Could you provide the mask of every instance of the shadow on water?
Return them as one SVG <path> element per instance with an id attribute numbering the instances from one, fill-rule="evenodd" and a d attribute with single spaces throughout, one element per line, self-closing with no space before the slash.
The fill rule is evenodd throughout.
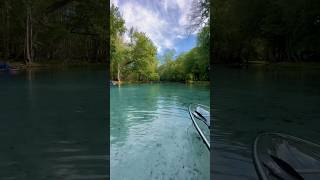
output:
<path id="1" fill-rule="evenodd" d="M 248 69 L 232 69 L 218 66 L 214 69 L 213 90 L 213 119 L 214 123 L 213 138 L 213 172 L 215 175 L 215 179 L 257 179 L 252 159 L 252 152 L 251 150 L 254 139 L 259 133 L 266 132 L 283 132 L 315 142 L 320 144 L 320 136 L 319 125 L 320 111 L 318 110 L 320 106 L 320 72 L 315 69 L 280 69 L 274 70 L 266 68 L 251 67 Z"/>
<path id="2" fill-rule="evenodd" d="M 0 138 L 1 142 L 0 149 L 0 179 L 103 179 L 107 178 L 108 158 L 107 153 L 107 121 L 105 103 L 107 101 L 105 93 L 106 72 L 102 70 L 78 70 L 56 71 L 47 70 L 45 71 L 32 71 L 22 72 L 12 75 L 0 75 L 0 92 L 1 100 L 0 107 L 1 111 L 0 122 Z"/>

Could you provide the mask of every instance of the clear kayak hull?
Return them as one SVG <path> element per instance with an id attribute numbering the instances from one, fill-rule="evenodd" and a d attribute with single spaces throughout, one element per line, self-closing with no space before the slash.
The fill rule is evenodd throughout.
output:
<path id="1" fill-rule="evenodd" d="M 284 134 L 278 133 L 266 133 L 258 136 L 255 140 L 253 148 L 253 158 L 256 170 L 258 175 L 261 180 L 277 180 L 281 179 L 292 180 L 320 180 L 320 145 L 292 136 Z"/>
<path id="2" fill-rule="evenodd" d="M 210 108 L 207 106 L 199 104 L 193 105 L 195 104 L 191 104 L 189 107 L 189 114 L 194 126 L 204 143 L 209 150 L 210 148 Z"/>

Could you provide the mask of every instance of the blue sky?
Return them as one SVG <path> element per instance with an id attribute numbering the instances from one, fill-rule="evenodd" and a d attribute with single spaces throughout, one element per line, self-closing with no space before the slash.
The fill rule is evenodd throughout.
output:
<path id="1" fill-rule="evenodd" d="M 157 47 L 158 51 L 158 56 L 162 54 L 166 51 L 173 48 L 176 52 L 176 54 L 187 51 L 196 46 L 196 33 L 191 34 L 187 32 L 186 28 L 188 24 L 191 4 L 193 0 L 111 0 L 111 3 L 118 7 L 122 15 L 125 20 L 127 28 L 133 27 L 140 31 L 145 32 L 148 36 L 154 43 Z"/>

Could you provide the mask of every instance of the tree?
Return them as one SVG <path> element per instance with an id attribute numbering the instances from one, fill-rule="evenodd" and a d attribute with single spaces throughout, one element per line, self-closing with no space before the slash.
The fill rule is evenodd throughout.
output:
<path id="1" fill-rule="evenodd" d="M 191 9 L 191 13 L 189 15 L 189 21 L 188 30 L 190 33 L 198 30 L 205 26 L 209 26 L 210 24 L 210 0 L 193 0 L 192 3 Z"/>
<path id="2" fill-rule="evenodd" d="M 125 32 L 126 28 L 125 27 L 125 22 L 120 13 L 118 9 L 118 8 L 113 5 L 111 6 L 110 15 L 110 33 L 111 39 L 110 37 L 111 45 L 111 65 L 112 69 L 116 68 L 117 70 L 117 79 L 120 83 L 121 79 L 121 72 L 122 64 L 126 57 L 126 48 L 122 37 Z"/>
<path id="3" fill-rule="evenodd" d="M 126 42 L 124 38 L 124 34 L 126 31 L 125 22 L 116 6 L 112 5 L 111 8 L 110 22 L 111 26 L 110 28 L 111 40 L 111 77 L 120 81 L 122 78 L 128 80 L 136 80 L 143 81 L 158 80 L 159 76 L 156 71 L 158 65 L 158 61 L 156 58 L 157 50 L 155 46 L 149 37 L 144 33 L 138 31 L 132 27 L 129 29 L 128 34 L 131 42 Z"/>
<path id="4" fill-rule="evenodd" d="M 98 0 L 93 2 L 76 0 L 63 0 L 59 1 L 51 0 L 25 0 L 21 1 L 15 0 L 5 0 L 0 2 L 1 9 L 0 30 L 2 37 L 0 37 L 0 53 L 1 58 L 8 60 L 22 61 L 28 64 L 34 62 L 63 61 L 63 62 L 71 60 L 76 61 L 105 61 L 106 57 L 107 33 L 108 29 L 106 25 L 107 10 L 106 12 L 107 5 L 106 0 Z"/>
<path id="5" fill-rule="evenodd" d="M 301 61 L 318 61 L 320 54 L 320 38 L 319 34 L 320 30 L 320 18 L 319 13 L 320 3 L 315 0 L 306 1 L 302 0 L 269 0 L 265 1 L 257 0 L 244 0 L 240 1 L 230 0 L 216 0 L 214 5 L 213 14 L 214 45 L 213 50 L 213 60 L 228 63 L 233 63 L 242 64 L 251 60 L 263 60 L 269 62 L 275 62 L 290 61 L 294 62 Z"/>
<path id="6" fill-rule="evenodd" d="M 156 73 L 157 63 L 158 63 L 156 58 L 157 50 L 156 46 L 153 43 L 146 35 L 145 33 L 137 31 L 133 33 L 133 41 L 132 56 L 131 58 L 133 63 L 132 67 L 133 71 L 137 73 L 138 77 L 138 80 L 151 80 L 151 76 L 153 79 L 157 77 Z"/>
<path id="7" fill-rule="evenodd" d="M 205 25 L 200 31 L 197 36 L 197 46 L 185 53 L 180 54 L 175 60 L 173 59 L 174 51 L 169 51 L 164 54 L 161 58 L 164 62 L 158 69 L 159 74 L 161 80 L 170 81 L 204 81 L 209 80 L 209 69 L 210 65 L 209 63 L 210 41 L 210 27 Z"/>

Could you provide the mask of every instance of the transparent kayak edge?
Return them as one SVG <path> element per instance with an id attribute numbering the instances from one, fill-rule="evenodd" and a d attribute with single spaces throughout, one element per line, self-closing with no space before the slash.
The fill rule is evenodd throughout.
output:
<path id="1" fill-rule="evenodd" d="M 198 133 L 208 149 L 209 151 L 210 149 L 210 144 L 207 138 L 206 138 L 196 122 L 194 118 L 195 118 L 192 112 L 191 108 L 193 104 L 190 104 L 188 109 L 190 117 Z M 196 106 L 200 106 L 208 108 L 210 107 L 200 104 L 196 104 Z"/>
<path id="2" fill-rule="evenodd" d="M 254 166 L 255 166 L 258 177 L 262 180 L 267 180 L 269 179 L 266 174 L 262 163 L 259 157 L 258 152 L 258 143 L 262 136 L 278 136 L 284 138 L 293 140 L 314 146 L 320 148 L 320 145 L 307 140 L 304 140 L 300 138 L 293 136 L 277 132 L 269 132 L 260 134 L 255 138 L 253 146 L 253 158 Z"/>

